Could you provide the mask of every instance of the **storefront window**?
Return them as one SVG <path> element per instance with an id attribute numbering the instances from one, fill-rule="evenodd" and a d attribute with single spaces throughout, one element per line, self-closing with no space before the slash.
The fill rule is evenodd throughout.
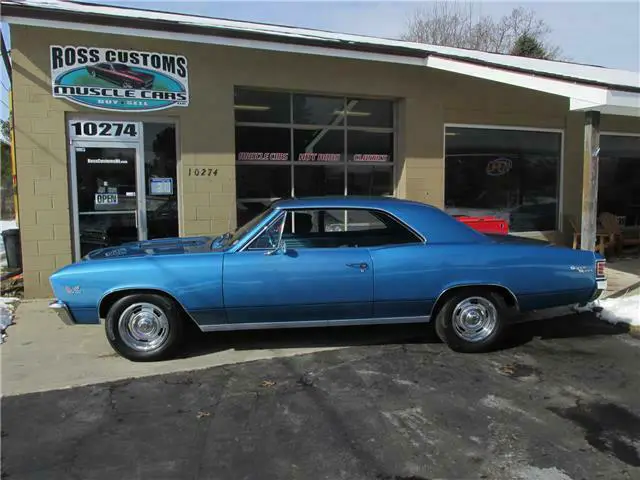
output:
<path id="1" fill-rule="evenodd" d="M 340 126 L 344 124 L 344 100 L 339 97 L 329 97 L 306 95 L 301 95 L 293 94 L 293 123 L 300 125 Z"/>
<path id="2" fill-rule="evenodd" d="M 177 156 L 175 126 L 171 124 L 159 123 L 144 123 L 144 151 L 146 187 L 147 238 L 152 239 L 158 238 L 175 237 L 179 236 L 178 205 L 178 196 L 177 189 L 173 187 L 177 184 Z M 171 187 L 158 189 L 158 185 L 171 185 Z"/>
<path id="3" fill-rule="evenodd" d="M 265 209 L 275 198 L 332 195 L 392 195 L 394 191 L 394 103 L 388 100 L 348 98 L 306 94 L 258 91 L 238 88 L 236 92 L 236 187 L 238 207 L 238 225 L 242 224 Z"/>
<path id="4" fill-rule="evenodd" d="M 619 223 L 624 226 L 640 226 L 640 136 L 627 136 L 602 134 L 600 140 L 600 152 L 598 198 L 598 214 L 605 212 L 611 213 L 618 217 Z"/>
<path id="5" fill-rule="evenodd" d="M 491 215 L 508 220 L 510 232 L 548 231 L 557 229 L 559 174 L 560 170 L 562 135 L 558 132 L 535 131 L 485 128 L 446 127 L 445 191 L 445 210 L 452 215 Z"/>
<path id="6" fill-rule="evenodd" d="M 344 162 L 344 151 L 345 133 L 343 129 L 338 130 L 318 129 L 316 130 L 294 130 L 294 161 L 298 162 L 313 163 L 337 163 Z"/>
<path id="7" fill-rule="evenodd" d="M 235 117 L 237 122 L 258 123 L 290 123 L 290 111 L 289 94 L 287 93 L 256 90 L 236 89 L 235 94 L 234 103 Z"/>

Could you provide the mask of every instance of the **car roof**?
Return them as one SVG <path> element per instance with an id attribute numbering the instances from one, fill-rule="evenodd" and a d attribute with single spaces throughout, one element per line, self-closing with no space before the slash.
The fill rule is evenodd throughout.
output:
<path id="1" fill-rule="evenodd" d="M 347 209 L 365 208 L 370 209 L 378 209 L 389 213 L 402 220 L 423 236 L 430 243 L 477 243 L 490 241 L 487 236 L 456 220 L 442 210 L 432 205 L 416 201 L 380 196 L 335 196 L 292 198 L 276 200 L 272 205 L 275 210 L 288 209 L 324 209 L 328 208 Z"/>
<path id="2" fill-rule="evenodd" d="M 336 195 L 334 196 L 322 196 L 296 197 L 277 200 L 273 204 L 273 208 L 284 208 L 288 209 L 293 208 L 299 209 L 306 208 L 387 208 L 393 209 L 394 206 L 409 205 L 419 206 L 426 208 L 436 209 L 436 207 L 423 203 L 414 201 L 383 196 L 344 196 Z"/>

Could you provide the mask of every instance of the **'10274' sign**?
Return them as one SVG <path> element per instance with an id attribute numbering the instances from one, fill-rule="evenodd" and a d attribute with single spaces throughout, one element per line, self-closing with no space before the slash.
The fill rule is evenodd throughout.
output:
<path id="1" fill-rule="evenodd" d="M 161 53 L 76 46 L 54 46 L 50 46 L 50 55 L 52 91 L 54 97 L 68 99 L 79 104 L 102 110 L 121 111 L 149 111 L 165 109 L 175 106 L 188 106 L 189 100 L 187 58 L 181 55 L 165 54 Z"/>

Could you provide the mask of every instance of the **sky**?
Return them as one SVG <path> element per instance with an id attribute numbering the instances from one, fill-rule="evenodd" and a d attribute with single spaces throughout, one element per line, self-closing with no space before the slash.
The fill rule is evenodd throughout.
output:
<path id="1" fill-rule="evenodd" d="M 640 2 L 636 0 L 614 1 L 543 1 L 515 2 L 505 1 L 474 1 L 478 14 L 501 17 L 520 5 L 533 11 L 553 30 L 546 39 L 551 43 L 559 46 L 565 58 L 576 62 L 634 71 L 640 71 Z M 216 17 L 321 29 L 340 32 L 395 38 L 402 33 L 412 12 L 427 2 L 409 1 L 317 1 L 305 0 L 276 2 L 267 0 L 251 1 L 232 0 L 220 1 L 83 0 L 87 2 L 179 12 Z M 0 67 L 2 74 L 0 78 L 3 84 L 0 117 L 7 118 L 7 91 L 8 81 L 4 67 Z M 3 33 L 8 31 L 7 25 L 2 24 Z"/>

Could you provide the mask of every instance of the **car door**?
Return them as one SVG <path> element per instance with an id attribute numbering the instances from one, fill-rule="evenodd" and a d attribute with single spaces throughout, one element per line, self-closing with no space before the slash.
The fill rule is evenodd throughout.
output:
<path id="1" fill-rule="evenodd" d="M 224 254 L 223 293 L 228 322 L 237 324 L 246 323 L 313 322 L 318 325 L 325 325 L 329 321 L 348 321 L 371 317 L 373 296 L 373 268 L 367 248 L 344 248 L 325 245 L 319 247 L 306 243 L 293 244 L 283 249 L 274 249 L 274 243 L 269 237 L 276 231 L 283 232 L 286 211 L 265 232 L 242 251 Z"/>

